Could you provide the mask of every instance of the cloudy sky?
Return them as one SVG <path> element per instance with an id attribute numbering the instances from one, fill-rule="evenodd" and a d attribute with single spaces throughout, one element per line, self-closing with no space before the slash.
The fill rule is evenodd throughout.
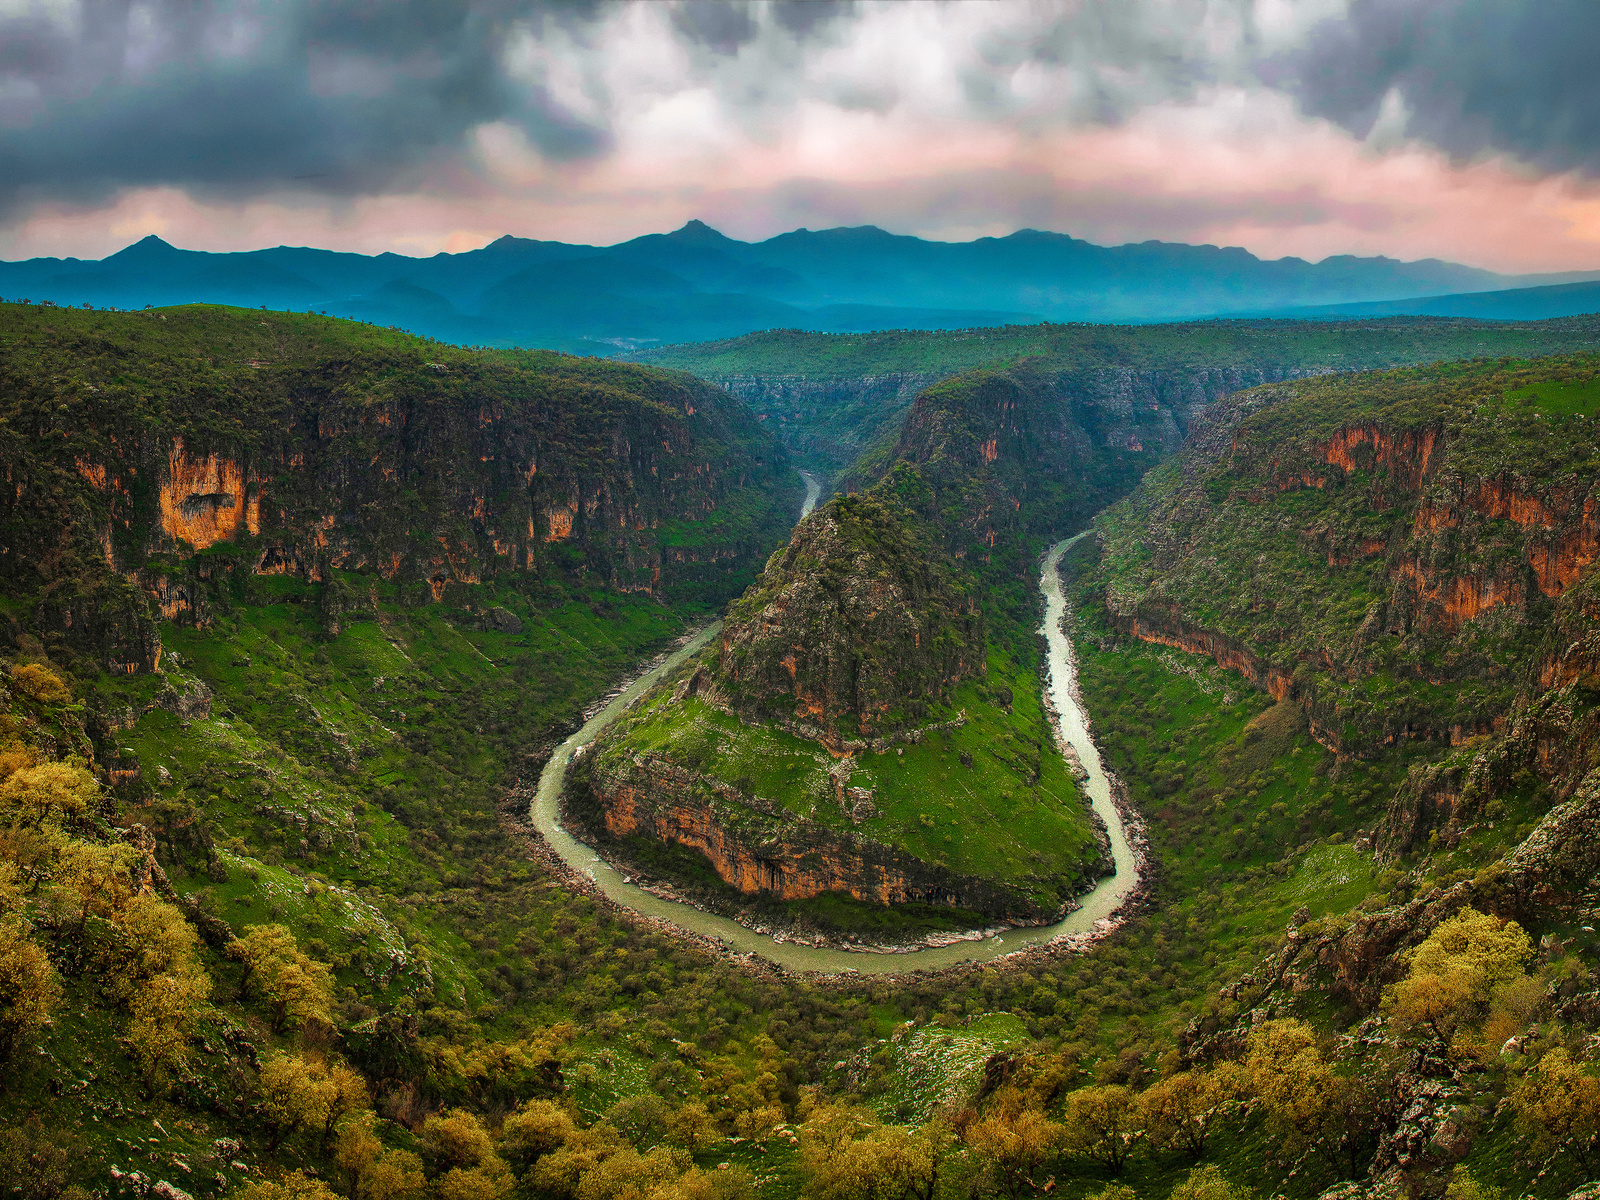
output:
<path id="1" fill-rule="evenodd" d="M 1512 272 L 1600 268 L 1600 11 L 1591 0 L 419 0 L 0 0 L 0 258 L 53 254 L 98 257 L 150 232 L 195 249 L 242 249 L 283 243 L 414 254 L 476 248 L 502 233 L 605 244 L 701 218 L 737 238 L 856 223 L 950 241 L 1040 227 L 1106 243 L 1155 239 L 1241 245 L 1264 257 L 1350 253 L 1445 258 Z"/>

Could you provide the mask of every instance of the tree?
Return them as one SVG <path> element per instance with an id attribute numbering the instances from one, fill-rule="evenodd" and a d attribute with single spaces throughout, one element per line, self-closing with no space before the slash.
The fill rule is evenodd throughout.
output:
<path id="1" fill-rule="evenodd" d="M 901 1126 L 876 1126 L 859 1139 L 840 1141 L 828 1155 L 807 1160 L 811 1170 L 803 1194 L 810 1200 L 932 1200 L 937 1187 L 942 1157 L 953 1141 L 953 1135 L 944 1124 L 936 1122 L 914 1130 Z"/>
<path id="2" fill-rule="evenodd" d="M 340 1062 L 325 1066 L 325 1093 L 327 1100 L 322 1132 L 322 1150 L 326 1152 L 340 1123 L 346 1116 L 367 1109 L 371 1101 L 365 1079 L 356 1071 Z"/>
<path id="3" fill-rule="evenodd" d="M 1580 1067 L 1563 1047 L 1548 1051 L 1510 1097 L 1517 1119 L 1517 1128 L 1527 1140 L 1531 1157 L 1544 1158 L 1563 1151 L 1573 1154 L 1585 1171 L 1590 1167 L 1600 1135 L 1600 1080 Z"/>
<path id="4" fill-rule="evenodd" d="M 1321 1058 L 1314 1032 L 1302 1020 L 1287 1019 L 1266 1022 L 1251 1033 L 1244 1068 L 1245 1085 L 1265 1109 L 1272 1127 L 1285 1141 L 1290 1154 L 1309 1148 L 1321 1133 L 1329 1108 L 1329 1097 L 1336 1086 L 1334 1073 Z"/>
<path id="5" fill-rule="evenodd" d="M 641 1150 L 649 1150 L 667 1140 L 672 1116 L 671 1108 L 655 1093 L 642 1093 L 620 1099 L 608 1112 L 607 1119 L 629 1143 Z"/>
<path id="6" fill-rule="evenodd" d="M 275 1180 L 264 1180 L 249 1184 L 230 1195 L 230 1200 L 339 1200 L 336 1194 L 320 1179 L 312 1178 L 300 1170 L 284 1174 Z"/>
<path id="7" fill-rule="evenodd" d="M 10 677 L 14 690 L 38 703 L 53 705 L 70 703 L 72 694 L 60 677 L 48 668 L 38 664 L 18 664 L 11 668 Z"/>
<path id="8" fill-rule="evenodd" d="M 433 1186 L 438 1200 L 502 1200 L 511 1190 L 514 1182 L 507 1164 L 496 1151 L 490 1134 L 476 1114 L 457 1108 L 428 1118 L 419 1133 L 424 1160 L 436 1174 Z"/>
<path id="9" fill-rule="evenodd" d="M 500 1161 L 489 1132 L 477 1115 L 464 1109 L 456 1108 L 428 1117 L 423 1124 L 419 1138 L 424 1159 L 432 1170 L 438 1171 L 458 1167 L 474 1167 L 490 1161 Z"/>
<path id="10" fill-rule="evenodd" d="M 370 1110 L 360 1112 L 341 1127 L 334 1148 L 334 1162 L 343 1174 L 346 1193 L 355 1200 L 402 1200 L 421 1191 L 425 1183 L 420 1158 L 409 1151 L 386 1148 L 375 1132 L 373 1115 Z"/>
<path id="11" fill-rule="evenodd" d="M 269 1127 L 269 1150 L 275 1152 L 286 1137 L 295 1132 L 326 1129 L 336 1091 L 320 1064 L 297 1054 L 282 1053 L 264 1063 L 259 1078 L 261 1111 Z"/>
<path id="12" fill-rule="evenodd" d="M 297 1028 L 309 1023 L 331 1027 L 333 979 L 329 968 L 300 951 L 292 932 L 282 925 L 265 924 L 251 927 L 228 948 L 230 956 L 242 961 L 246 967 L 244 987 L 255 992 L 271 1006 L 274 1032 L 282 1033 L 290 1024 Z"/>
<path id="13" fill-rule="evenodd" d="M 1504 1200 L 1504 1193 L 1502 1189 L 1479 1182 L 1464 1165 L 1457 1165 L 1454 1169 L 1445 1194 L 1446 1200 Z"/>
<path id="14" fill-rule="evenodd" d="M 658 1147 L 644 1154 L 630 1146 L 625 1146 L 597 1164 L 579 1179 L 575 1192 L 577 1200 L 620 1200 L 625 1197 L 648 1197 L 662 1187 L 673 1184 L 693 1168 L 692 1160 L 684 1150 L 674 1147 Z"/>
<path id="15" fill-rule="evenodd" d="M 106 845 L 74 840 L 61 845 L 50 868 L 51 884 L 45 896 L 45 908 L 53 925 L 63 929 L 70 924 L 75 926 L 75 943 L 80 953 L 87 949 L 85 942 L 88 920 L 93 916 L 109 918 L 118 912 L 133 893 L 131 868 L 138 855 L 134 847 L 123 842 Z"/>
<path id="16" fill-rule="evenodd" d="M 619 1151 L 623 1145 L 620 1137 L 608 1123 L 601 1121 L 586 1129 L 575 1129 L 562 1145 L 538 1159 L 526 1179 L 537 1192 L 567 1200 L 574 1197 L 580 1180 L 597 1165 Z"/>
<path id="17" fill-rule="evenodd" d="M 1222 1174 L 1220 1168 L 1214 1165 L 1205 1165 L 1192 1168 L 1188 1175 L 1171 1191 L 1170 1200 L 1250 1200 L 1251 1193 L 1248 1188 L 1229 1182 Z"/>
<path id="18" fill-rule="evenodd" d="M 530 1170 L 539 1159 L 564 1145 L 576 1133 L 577 1127 L 571 1115 L 562 1107 L 549 1099 L 535 1099 L 525 1103 L 502 1123 L 498 1150 L 519 1177 Z"/>
<path id="19" fill-rule="evenodd" d="M 1120 1172 L 1136 1142 L 1137 1110 L 1134 1094 L 1120 1084 L 1079 1089 L 1067 1095 L 1062 1112 L 1063 1145 L 1072 1153 L 1098 1161 L 1114 1174 Z"/>
<path id="20" fill-rule="evenodd" d="M 810 1166 L 838 1152 L 841 1147 L 864 1136 L 879 1123 L 872 1111 L 861 1107 L 838 1104 L 821 1104 L 812 1111 L 800 1130 L 802 1159 Z"/>
<path id="21" fill-rule="evenodd" d="M 696 1100 L 679 1105 L 670 1118 L 668 1138 L 671 1142 L 693 1153 L 700 1153 L 721 1142 L 724 1137 L 714 1122 L 706 1105 Z"/>
<path id="22" fill-rule="evenodd" d="M 87 769 L 74 763 L 52 761 L 21 767 L 10 774 L 0 785 L 0 811 L 9 811 L 34 825 L 61 825 L 70 818 L 87 812 L 98 798 L 100 786 Z"/>
<path id="23" fill-rule="evenodd" d="M 1265 1109 L 1269 1127 L 1282 1139 L 1285 1151 L 1291 1155 L 1317 1149 L 1333 1163 L 1352 1172 L 1373 1144 L 1381 1121 L 1384 1098 L 1367 1078 L 1342 1075 L 1322 1058 L 1313 1029 L 1299 1020 L 1289 1019 L 1267 1022 L 1251 1033 L 1242 1076 L 1242 1086 Z"/>
<path id="24" fill-rule="evenodd" d="M 985 1118 L 969 1124 L 963 1134 L 964 1143 L 982 1165 L 995 1187 L 1014 1199 L 1029 1193 L 1043 1191 L 1048 1184 L 1038 1178 L 1045 1166 L 1057 1153 L 1063 1141 L 1064 1127 L 1049 1120 L 1038 1109 L 1014 1107 L 1002 1103 L 995 1106 Z"/>
<path id="25" fill-rule="evenodd" d="M 138 993 L 150 981 L 161 976 L 179 976 L 192 979 L 196 988 L 203 987 L 205 996 L 210 994 L 210 980 L 200 968 L 198 960 L 198 935 L 178 909 L 155 895 L 145 893 L 130 897 L 113 916 L 122 942 L 114 988 L 125 998 Z"/>
<path id="26" fill-rule="evenodd" d="M 86 1159 L 82 1141 L 64 1129 L 44 1127 L 36 1115 L 18 1126 L 0 1131 L 0 1188 L 21 1200 L 91 1200 L 91 1192 L 70 1182 Z"/>
<path id="27" fill-rule="evenodd" d="M 192 1029 L 205 1009 L 210 992 L 210 978 L 197 970 L 181 974 L 164 974 L 145 981 L 129 1002 L 131 1018 L 128 1035 L 134 1055 L 143 1069 L 148 1087 L 154 1093 L 173 1069 L 184 1064 L 189 1057 Z"/>
<path id="28" fill-rule="evenodd" d="M 1535 952 L 1531 940 L 1517 923 L 1465 908 L 1439 926 L 1410 955 L 1407 978 L 1392 988 L 1385 1000 L 1399 1029 L 1426 1028 L 1446 1052 L 1458 1050 L 1457 1039 L 1462 1027 L 1485 1017 L 1497 993 L 1521 980 Z"/>
<path id="29" fill-rule="evenodd" d="M 20 1042 L 48 1023 L 61 998 L 61 991 L 57 975 L 44 951 L 31 940 L 27 923 L 18 917 L 0 918 L 0 1063 L 8 1060 Z"/>
<path id="30" fill-rule="evenodd" d="M 1153 1144 L 1159 1147 L 1181 1149 L 1198 1159 L 1204 1156 L 1209 1137 L 1226 1112 L 1230 1110 L 1239 1093 L 1241 1071 L 1235 1063 L 1223 1063 L 1211 1069 L 1177 1073 L 1155 1083 L 1139 1096 L 1139 1115 Z"/>

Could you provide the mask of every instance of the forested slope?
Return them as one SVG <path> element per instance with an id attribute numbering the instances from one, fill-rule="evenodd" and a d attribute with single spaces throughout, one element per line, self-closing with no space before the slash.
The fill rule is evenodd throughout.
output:
<path id="1" fill-rule="evenodd" d="M 1359 370 L 1477 357 L 1527 356 L 1593 348 L 1600 340 L 1600 321 L 1590 316 L 1538 322 L 1500 322 L 1406 317 L 1356 321 L 1238 320 L 1135 326 L 1048 323 L 945 331 L 897 330 L 841 335 L 779 329 L 728 340 L 635 351 L 630 360 L 686 370 L 744 399 L 802 464 L 835 474 L 850 467 L 864 450 L 889 451 L 905 414 L 922 389 L 973 368 L 1009 369 L 1026 358 L 1037 373 L 1053 372 L 1061 396 L 1080 408 L 1099 408 L 1114 425 L 1119 412 L 1166 409 L 1180 433 L 1192 407 L 1244 386 L 1325 372 Z"/>

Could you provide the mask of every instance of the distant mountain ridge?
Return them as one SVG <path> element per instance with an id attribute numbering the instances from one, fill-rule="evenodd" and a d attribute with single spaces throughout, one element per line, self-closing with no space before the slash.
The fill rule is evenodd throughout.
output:
<path id="1" fill-rule="evenodd" d="M 935 329 L 1052 321 L 1143 323 L 1242 312 L 1375 304 L 1600 279 L 1600 271 L 1549 276 L 1508 276 L 1434 259 L 1408 263 L 1386 258 L 1331 257 L 1315 264 L 1296 258 L 1262 260 L 1242 249 L 1152 241 L 1107 248 L 1063 234 L 1028 230 L 961 243 L 934 242 L 868 227 L 792 231 L 755 244 L 732 239 L 696 220 L 677 230 L 603 247 L 504 236 L 480 250 L 418 258 L 286 247 L 223 254 L 178 249 L 153 234 L 102 260 L 52 259 L 0 262 L 0 296 L 124 308 L 197 302 L 324 311 L 458 342 L 549 347 L 605 354 L 655 344 L 727 338 L 772 327 L 845 332 L 892 328 Z"/>
<path id="2" fill-rule="evenodd" d="M 1600 281 L 1580 281 L 1510 289 L 1412 297 L 1406 299 L 1295 308 L 1260 315 L 1318 320 L 1341 320 L 1397 316 L 1462 317 L 1491 321 L 1536 321 L 1600 312 Z"/>

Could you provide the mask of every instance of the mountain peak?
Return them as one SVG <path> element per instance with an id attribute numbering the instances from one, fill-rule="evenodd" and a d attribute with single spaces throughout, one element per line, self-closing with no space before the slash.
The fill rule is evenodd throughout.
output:
<path id="1" fill-rule="evenodd" d="M 104 261 L 111 261 L 123 264 L 136 263 L 153 264 L 167 262 L 191 253 L 175 247 L 157 235 L 151 234 L 107 257 Z"/>
<path id="2" fill-rule="evenodd" d="M 705 245 L 721 245 L 732 240 L 698 219 L 692 219 L 680 228 L 666 235 L 676 241 L 692 244 Z"/>

